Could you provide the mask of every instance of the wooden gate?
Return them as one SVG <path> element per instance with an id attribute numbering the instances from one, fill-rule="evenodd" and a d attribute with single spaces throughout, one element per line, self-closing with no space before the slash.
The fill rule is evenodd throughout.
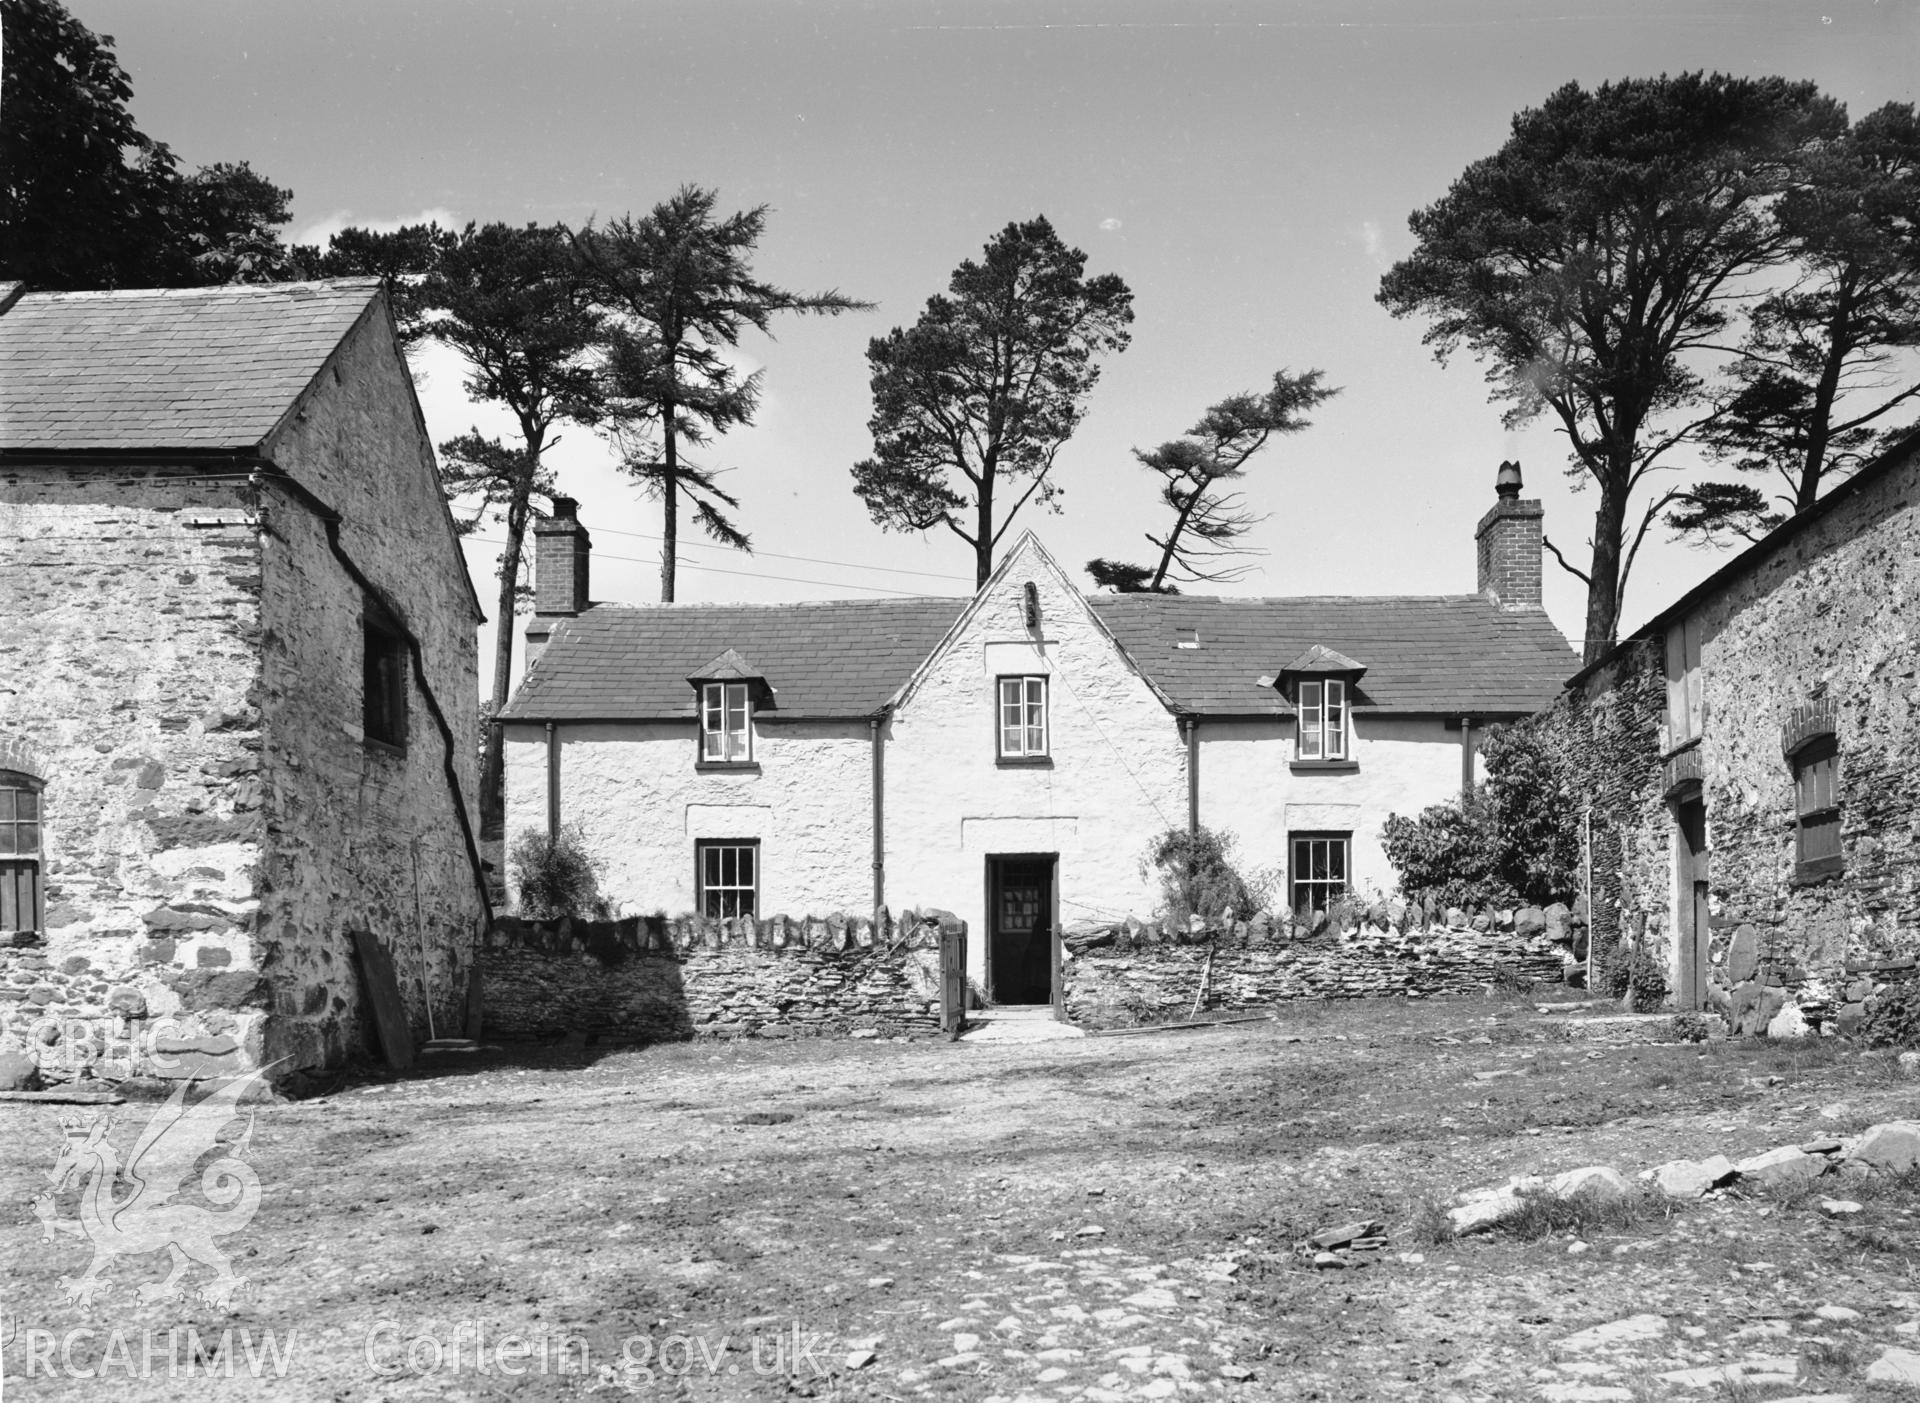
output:
<path id="1" fill-rule="evenodd" d="M 966 930 L 964 924 L 954 923 L 942 927 L 940 939 L 941 1030 L 951 1038 L 957 1038 L 963 1029 L 966 1009 Z"/>

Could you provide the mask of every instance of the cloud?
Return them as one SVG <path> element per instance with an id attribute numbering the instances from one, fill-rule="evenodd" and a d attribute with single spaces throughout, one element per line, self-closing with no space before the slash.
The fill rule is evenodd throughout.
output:
<path id="1" fill-rule="evenodd" d="M 1101 231 L 1110 232 L 1116 231 L 1122 228 L 1122 222 L 1119 218 L 1108 216 L 1099 222 L 1098 227 Z"/>
<path id="2" fill-rule="evenodd" d="M 1384 243 L 1381 225 L 1375 220 L 1369 219 L 1362 222 L 1359 229 L 1359 235 L 1362 246 L 1368 257 L 1376 263 L 1383 262 Z"/>
<path id="3" fill-rule="evenodd" d="M 295 245 L 310 245 L 324 248 L 331 237 L 347 227 L 356 226 L 378 233 L 390 233 L 408 225 L 435 223 L 448 228 L 459 228 L 464 222 L 451 211 L 442 207 L 432 207 L 414 214 L 392 218 L 357 218 L 350 209 L 336 210 L 295 233 L 289 241 Z"/>

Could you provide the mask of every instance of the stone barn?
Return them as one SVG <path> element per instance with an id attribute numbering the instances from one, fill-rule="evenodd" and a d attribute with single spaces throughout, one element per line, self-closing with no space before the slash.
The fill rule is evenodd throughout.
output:
<path id="1" fill-rule="evenodd" d="M 1806 1018 L 1850 1030 L 1879 981 L 1912 969 L 1920 952 L 1920 599 L 1920 435 L 1915 433 L 1735 558 L 1571 680 L 1562 698 L 1537 720 L 1579 769 L 1590 806 L 1593 920 L 1597 942 L 1638 945 L 1666 964 L 1676 1006 L 1721 1011 L 1742 1031 L 1804 1029 Z"/>
<path id="2" fill-rule="evenodd" d="M 372 280 L 283 285 L 44 295 L 0 285 L 0 690 L 0 1050 L 28 1051 L 46 1076 L 209 1073 L 274 1062 L 277 1077 L 335 1066 L 366 1043 L 369 1021 L 349 932 L 367 929 L 390 950 L 414 1027 L 458 1028 L 487 906 L 474 834 L 477 627 L 481 620 L 385 295 Z"/>

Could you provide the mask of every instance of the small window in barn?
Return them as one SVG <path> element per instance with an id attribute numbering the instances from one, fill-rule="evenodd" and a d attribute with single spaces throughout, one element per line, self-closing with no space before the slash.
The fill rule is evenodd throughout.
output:
<path id="1" fill-rule="evenodd" d="M 367 740 L 395 747 L 405 747 L 407 737 L 407 678 L 408 648 L 405 635 L 392 615 L 370 595 L 363 604 L 363 732 Z"/>
<path id="2" fill-rule="evenodd" d="M 999 759 L 1004 762 L 1027 763 L 1044 761 L 1049 758 L 1048 679 L 1042 676 L 1006 676 L 998 678 L 997 741 Z"/>
<path id="3" fill-rule="evenodd" d="M 1837 745 L 1832 734 L 1813 738 L 1793 755 L 1796 809 L 1796 877 L 1807 881 L 1835 875 L 1844 869 L 1840 830 L 1841 809 L 1837 781 Z"/>
<path id="4" fill-rule="evenodd" d="M 11 771 L 0 771 L 0 932 L 39 932 L 43 927 L 41 812 L 40 783 L 29 776 Z"/>
<path id="5" fill-rule="evenodd" d="M 747 683 L 708 682 L 701 686 L 701 735 L 699 762 L 707 765 L 750 764 L 753 758 L 750 694 Z"/>
<path id="6" fill-rule="evenodd" d="M 1299 727 L 1296 759 L 1303 761 L 1345 761 L 1348 757 L 1348 726 L 1346 684 L 1343 680 L 1303 680 L 1298 685 L 1296 700 Z"/>
<path id="7" fill-rule="evenodd" d="M 725 918 L 757 915 L 758 869 L 758 841 L 701 840 L 696 842 L 696 865 L 697 907 L 706 917 Z"/>
<path id="8" fill-rule="evenodd" d="M 1350 834 L 1343 832 L 1296 832 L 1290 834 L 1289 895 L 1291 908 L 1296 914 L 1305 915 L 1325 910 L 1348 891 Z"/>

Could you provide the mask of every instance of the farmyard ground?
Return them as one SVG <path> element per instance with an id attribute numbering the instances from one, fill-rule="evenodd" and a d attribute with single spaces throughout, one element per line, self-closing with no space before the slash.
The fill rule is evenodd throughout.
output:
<path id="1" fill-rule="evenodd" d="M 1814 1200 L 1723 1196 L 1582 1239 L 1419 1241 L 1434 1200 L 1509 1176 L 1606 1162 L 1628 1174 L 1672 1158 L 1743 1154 L 1920 1113 L 1920 1082 L 1838 1043 L 1608 1046 L 1518 1001 L 1289 1007 L 1278 1022 L 1042 1044 L 702 1043 L 602 1055 L 580 1048 L 490 1055 L 411 1080 L 257 1109 L 251 1155 L 266 1192 L 256 1220 L 227 1241 L 250 1282 L 235 1313 L 134 1299 L 133 1287 L 163 1275 L 162 1255 L 119 1262 L 115 1292 L 89 1312 L 65 1304 L 59 1283 L 89 1258 L 75 1238 L 45 1242 L 31 1208 L 62 1140 L 56 1107 L 0 1105 L 7 1396 L 538 1399 L 566 1397 L 908 1399 L 1187 1397 L 1341 1399 L 1920 1397 L 1864 1376 L 1887 1347 L 1920 1349 L 1920 1201 L 1907 1188 L 1861 1193 L 1858 1217 L 1830 1221 Z M 1291 1249 L 1308 1232 L 1354 1218 L 1385 1219 L 1392 1241 L 1378 1266 L 1317 1272 Z M 1563 1343 L 1579 1330 L 1641 1315 L 1650 1338 L 1578 1351 Z M 1760 1369 L 1759 1381 L 1668 1381 L 1675 1370 L 1734 1365 Z M 22 1378 L 29 1331 L 55 1366 Z M 113 1138 L 129 1142 L 151 1107 L 131 1102 Z M 284 1376 L 263 1348 L 269 1330 L 283 1352 Z"/>

